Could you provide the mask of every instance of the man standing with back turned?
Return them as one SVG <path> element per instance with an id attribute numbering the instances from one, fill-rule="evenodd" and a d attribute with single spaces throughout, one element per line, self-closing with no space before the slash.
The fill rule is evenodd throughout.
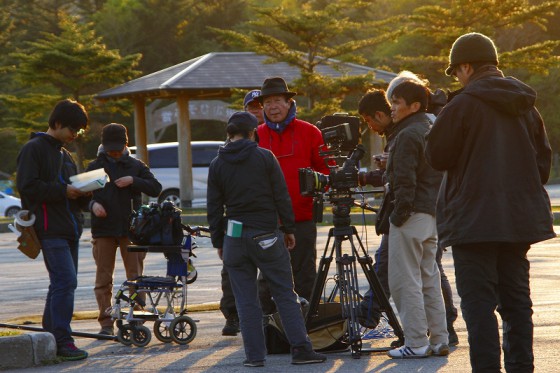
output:
<path id="1" fill-rule="evenodd" d="M 463 316 L 467 326 L 472 372 L 500 372 L 501 366 L 499 333 L 495 310 L 500 313 L 503 323 L 503 345 L 505 368 L 507 372 L 534 372 L 532 306 L 529 283 L 529 264 L 527 253 L 531 244 L 554 237 L 550 201 L 543 186 L 548 180 L 551 163 L 551 150 L 542 119 L 535 107 L 536 93 L 532 88 L 512 77 L 505 77 L 498 68 L 498 55 L 493 40 L 479 33 L 469 33 L 457 38 L 451 49 L 446 74 L 455 76 L 464 88 L 452 94 L 448 103 L 438 116 L 428 136 L 426 154 L 428 162 L 436 169 L 446 171 L 437 202 L 437 226 L 440 241 L 443 247 L 451 246 L 455 265 L 457 289 L 460 297 Z"/>

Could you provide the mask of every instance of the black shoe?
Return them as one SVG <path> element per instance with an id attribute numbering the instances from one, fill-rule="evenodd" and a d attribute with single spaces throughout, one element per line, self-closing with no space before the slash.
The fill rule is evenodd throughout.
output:
<path id="1" fill-rule="evenodd" d="M 244 366 L 249 367 L 264 367 L 264 361 L 253 361 L 245 360 L 243 363 Z"/>
<path id="2" fill-rule="evenodd" d="M 239 320 L 237 315 L 233 315 L 235 316 L 230 316 L 226 319 L 226 323 L 222 330 L 222 335 L 225 336 L 237 336 L 237 335 L 240 331 Z"/>
<path id="3" fill-rule="evenodd" d="M 456 346 L 460 343 L 459 342 L 458 336 L 452 325 L 449 325 L 448 327 L 449 341 L 448 345 L 451 346 Z"/>
<path id="4" fill-rule="evenodd" d="M 321 363 L 327 359 L 326 355 L 318 353 L 314 351 L 308 347 L 303 346 L 299 347 L 292 347 L 292 364 L 296 364 L 300 365 L 304 364 Z"/>
<path id="5" fill-rule="evenodd" d="M 87 352 L 76 347 L 74 343 L 70 342 L 63 345 L 59 345 L 57 349 L 57 356 L 63 360 L 72 361 L 80 360 L 84 359 L 88 357 L 88 353 Z"/>
<path id="6" fill-rule="evenodd" d="M 366 310 L 359 309 L 358 314 L 358 318 L 359 324 L 363 327 L 370 329 L 375 329 L 379 323 L 380 317 L 381 317 L 380 313 L 374 311 L 370 312 Z"/>

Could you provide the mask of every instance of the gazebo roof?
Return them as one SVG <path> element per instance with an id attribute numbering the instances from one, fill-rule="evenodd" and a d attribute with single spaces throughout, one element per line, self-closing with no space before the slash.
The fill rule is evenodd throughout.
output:
<path id="1" fill-rule="evenodd" d="M 196 98 L 229 97 L 231 88 L 248 89 L 259 88 L 265 79 L 272 76 L 281 76 L 289 83 L 300 76 L 300 69 L 284 62 L 272 63 L 264 63 L 270 57 L 250 52 L 214 52 L 181 63 L 128 82 L 116 87 L 98 93 L 95 98 L 101 100 L 140 97 L 171 97 L 183 94 Z M 377 79 L 389 82 L 396 74 L 385 71 L 350 63 L 341 63 L 331 60 L 338 65 L 338 69 L 326 64 L 318 65 L 316 71 L 323 75 L 334 77 L 363 75 L 369 73 L 374 73 Z"/>

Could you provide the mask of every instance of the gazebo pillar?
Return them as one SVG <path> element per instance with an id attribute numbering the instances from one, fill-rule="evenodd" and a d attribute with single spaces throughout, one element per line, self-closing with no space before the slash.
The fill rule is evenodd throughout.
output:
<path id="1" fill-rule="evenodd" d="M 148 154 L 147 149 L 147 130 L 145 110 L 145 98 L 134 98 L 134 117 L 135 137 L 136 151 L 137 157 L 147 164 L 149 164 Z"/>
<path id="2" fill-rule="evenodd" d="M 189 117 L 189 97 L 185 95 L 179 95 L 177 99 L 178 119 L 177 124 L 178 154 L 180 191 L 181 207 L 184 208 L 192 207 L 193 193 L 192 160 L 191 139 L 191 127 Z"/>

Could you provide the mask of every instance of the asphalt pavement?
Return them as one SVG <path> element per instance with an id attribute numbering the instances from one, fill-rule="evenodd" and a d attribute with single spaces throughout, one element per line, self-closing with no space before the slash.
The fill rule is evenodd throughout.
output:
<path id="1" fill-rule="evenodd" d="M 197 322 L 197 334 L 193 341 L 187 345 L 168 344 L 160 342 L 154 337 L 146 347 L 125 346 L 117 342 L 77 337 L 76 344 L 89 352 L 89 359 L 17 370 L 19 372 L 94 372 L 107 371 L 130 372 L 180 371 L 199 372 L 245 372 L 254 368 L 243 368 L 244 352 L 241 337 L 225 337 L 221 335 L 224 320 L 220 312 L 216 310 L 221 293 L 220 282 L 221 263 L 207 238 L 197 238 L 195 265 L 198 272 L 197 280 L 188 287 L 188 305 L 214 310 L 203 312 L 190 312 L 189 316 Z M 560 237 L 534 245 L 529 254 L 531 262 L 531 286 L 534 304 L 535 333 L 534 339 L 536 372 L 549 372 L 558 371 L 557 364 L 560 348 L 560 301 L 558 288 L 560 257 Z M 403 360 L 391 360 L 384 353 L 363 354 L 360 359 L 353 359 L 349 351 L 329 354 L 327 363 L 303 366 L 290 365 L 290 355 L 268 355 L 266 363 L 266 372 L 449 372 L 470 372 L 466 328 L 460 315 L 456 325 L 460 341 L 448 357 L 432 357 L 425 359 Z M 15 236 L 11 233 L 1 233 L 0 238 L 0 286 L 2 297 L 0 308 L 0 323 L 12 323 L 15 318 L 21 320 L 37 320 L 36 315 L 41 315 L 48 284 L 48 276 L 41 257 L 31 261 L 16 249 Z M 88 315 L 97 309 L 93 290 L 95 266 L 91 253 L 91 233 L 87 229 L 81 239 L 80 250 L 78 288 L 76 292 L 75 311 L 77 315 Z M 166 270 L 166 261 L 162 254 L 149 253 L 146 260 L 145 274 L 163 276 Z M 372 256 L 379 243 L 372 226 L 368 226 L 367 230 L 357 227 L 362 240 Z M 94 318 L 72 321 L 74 331 L 94 333 L 100 329 Z M 451 253 L 446 251 L 443 260 L 444 267 L 455 291 L 455 284 Z M 319 227 L 318 242 L 318 256 L 323 255 L 329 227 Z M 117 268 L 115 274 L 115 287 L 119 286 L 125 278 L 122 262 L 117 254 Z M 364 340 L 364 346 L 387 347 L 393 339 Z M 365 290 L 366 280 L 359 270 L 360 289 Z M 154 323 L 148 321 L 145 325 L 151 329 Z M 455 293 L 455 303 L 459 307 L 459 298 Z M 343 251 L 348 250 L 347 244 L 343 242 Z M 333 274 L 335 268 L 331 268 L 329 275 Z M 327 281 L 327 286 L 333 281 Z"/>

